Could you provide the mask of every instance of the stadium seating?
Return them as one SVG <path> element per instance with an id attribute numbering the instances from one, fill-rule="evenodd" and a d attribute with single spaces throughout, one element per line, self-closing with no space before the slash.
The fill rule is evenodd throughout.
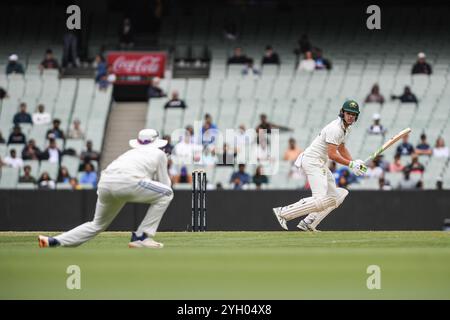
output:
<path id="1" fill-rule="evenodd" d="M 262 113 L 267 115 L 270 122 L 292 128 L 292 132 L 281 132 L 277 157 L 282 156 L 290 137 L 294 137 L 301 148 L 305 148 L 326 123 L 337 117 L 339 109 L 345 99 L 353 98 L 360 102 L 362 112 L 357 123 L 353 127 L 347 143 L 353 156 L 364 158 L 372 152 L 387 138 L 407 126 L 413 129 L 410 140 L 413 145 L 417 144 L 421 133 L 427 134 L 431 146 L 439 135 L 450 144 L 450 45 L 443 35 L 448 34 L 447 9 L 442 10 L 439 23 L 434 23 L 435 15 L 430 15 L 428 10 L 405 9 L 393 6 L 385 18 L 393 21 L 385 25 L 382 32 L 372 33 L 357 28 L 359 22 L 349 19 L 336 26 L 327 19 L 332 12 L 324 12 L 321 17 L 312 19 L 300 6 L 294 6 L 289 13 L 278 12 L 272 24 L 263 18 L 271 16 L 271 9 L 262 7 L 250 12 L 234 14 L 239 32 L 238 40 L 229 41 L 223 37 L 223 23 L 229 12 L 218 7 L 207 8 L 209 19 L 204 19 L 203 11 L 194 11 L 189 18 L 178 10 L 173 10 L 162 21 L 159 43 L 162 48 L 177 48 L 174 58 L 192 55 L 206 45 L 211 53 L 210 73 L 208 79 L 179 79 L 168 76 L 161 81 L 161 87 L 167 94 L 176 89 L 189 107 L 185 110 L 164 109 L 167 98 L 150 99 L 145 126 L 159 130 L 164 134 L 171 134 L 173 130 L 200 122 L 208 112 L 220 129 L 236 129 L 241 123 L 247 128 L 255 128 Z M 0 85 L 7 89 L 10 97 L 1 103 L 0 128 L 6 138 L 9 134 L 19 101 L 27 102 L 30 114 L 38 103 L 43 103 L 52 116 L 60 118 L 62 128 L 66 131 L 74 119 L 79 119 L 86 136 L 85 140 L 66 140 L 64 148 L 73 148 L 78 155 L 83 148 L 86 139 L 93 140 L 94 147 L 102 146 L 112 89 L 99 91 L 91 79 L 59 79 L 57 73 L 51 70 L 40 74 L 37 67 L 47 46 L 51 46 L 57 57 L 61 57 L 61 46 L 43 36 L 52 28 L 45 20 L 39 17 L 42 28 L 37 39 L 28 39 L 24 27 L 22 44 L 7 37 L 0 47 L 0 56 L 7 57 L 13 46 L 26 70 L 25 76 L 0 74 Z M 312 42 L 322 48 L 325 57 L 331 60 L 333 68 L 329 71 L 302 72 L 295 70 L 299 59 L 293 52 L 301 33 L 307 33 Z M 121 17 L 112 13 L 109 17 L 97 16 L 93 20 L 90 42 L 91 51 L 116 40 L 116 29 Z M 442 177 L 445 187 L 450 188 L 450 175 L 449 160 L 431 159 L 422 160 L 427 166 L 423 177 L 425 189 L 433 189 L 437 178 Z M 225 64 L 235 46 L 241 46 L 246 54 L 254 59 L 256 68 L 261 70 L 261 77 L 242 76 L 242 66 Z M 280 160 L 278 174 L 269 177 L 271 188 L 298 188 L 304 181 L 288 179 L 290 164 Z M 411 68 L 419 51 L 426 51 L 428 62 L 434 67 L 432 76 L 411 75 Z M 46 147 L 45 133 L 48 128 L 22 125 L 23 132 L 41 148 Z M 271 44 L 281 59 L 281 66 L 259 65 L 266 44 Z M 418 97 L 419 104 L 403 104 L 389 98 L 393 94 L 398 95 L 407 84 Z M 210 181 L 228 186 L 232 168 L 211 168 Z M 381 122 L 388 130 L 384 137 L 370 135 L 367 131 L 374 113 L 381 114 Z M 383 105 L 363 102 L 375 82 L 379 84 L 386 101 Z M 378 181 L 369 179 L 353 186 L 362 189 L 378 189 Z M 10 186 L 14 173 L 7 169 L 0 180 L 0 186 Z M 76 167 L 76 159 L 66 155 L 61 161 L 73 173 Z M 408 16 L 412 16 L 428 26 L 427 33 L 423 34 Z M 394 187 L 401 180 L 401 175 L 387 173 L 386 178 Z M 31 171 L 36 175 L 48 167 L 44 161 Z M 386 151 L 384 160 L 391 161 L 395 153 L 395 147 Z M 0 145 L 0 156 L 6 156 L 10 147 Z M 345 10 L 336 6 L 333 12 Z M 3 61 L 0 70 L 5 68 Z"/>

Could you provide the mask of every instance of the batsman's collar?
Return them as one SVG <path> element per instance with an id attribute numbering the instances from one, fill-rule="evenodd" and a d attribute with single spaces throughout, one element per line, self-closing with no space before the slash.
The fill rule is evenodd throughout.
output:
<path id="1" fill-rule="evenodd" d="M 137 139 L 133 139 L 129 141 L 129 143 L 130 147 L 135 148 L 139 148 L 151 146 L 158 148 L 161 148 L 165 146 L 168 142 L 167 140 L 161 139 L 159 137 L 159 132 L 153 129 L 144 129 L 139 132 L 138 137 Z"/>

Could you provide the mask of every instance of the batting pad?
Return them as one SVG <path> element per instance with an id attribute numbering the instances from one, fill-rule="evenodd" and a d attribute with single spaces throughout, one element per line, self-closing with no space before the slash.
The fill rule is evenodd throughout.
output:
<path id="1" fill-rule="evenodd" d="M 312 225 L 313 228 L 316 228 L 323 219 L 332 211 L 341 205 L 344 200 L 348 194 L 348 190 L 347 190 L 343 188 L 337 188 L 337 196 L 336 205 L 337 206 L 328 208 L 320 212 L 314 213 L 310 215 L 313 220 Z"/>
<path id="2" fill-rule="evenodd" d="M 310 197 L 302 199 L 299 201 L 286 207 L 282 208 L 280 215 L 282 217 L 287 221 L 315 212 L 322 211 L 330 207 L 334 207 L 336 204 L 336 198 L 332 197 L 327 196 L 327 197 L 320 198 Z"/>

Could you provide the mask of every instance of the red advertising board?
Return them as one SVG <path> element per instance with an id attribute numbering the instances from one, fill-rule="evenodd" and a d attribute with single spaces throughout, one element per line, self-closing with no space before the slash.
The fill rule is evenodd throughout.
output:
<path id="1" fill-rule="evenodd" d="M 116 75 L 116 79 L 115 83 L 122 84 L 141 84 L 148 83 L 152 77 L 158 76 L 162 78 L 164 75 L 166 60 L 166 53 L 162 52 L 138 52 L 118 51 L 108 52 L 107 59 L 108 65 L 112 67 L 112 72 Z"/>

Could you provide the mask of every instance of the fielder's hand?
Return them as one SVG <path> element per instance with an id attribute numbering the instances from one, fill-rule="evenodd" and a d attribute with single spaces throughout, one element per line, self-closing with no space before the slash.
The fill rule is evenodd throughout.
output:
<path id="1" fill-rule="evenodd" d="M 353 173 L 357 176 L 359 176 L 364 175 L 367 171 L 367 167 L 362 160 L 355 160 L 350 162 L 349 167 Z"/>

